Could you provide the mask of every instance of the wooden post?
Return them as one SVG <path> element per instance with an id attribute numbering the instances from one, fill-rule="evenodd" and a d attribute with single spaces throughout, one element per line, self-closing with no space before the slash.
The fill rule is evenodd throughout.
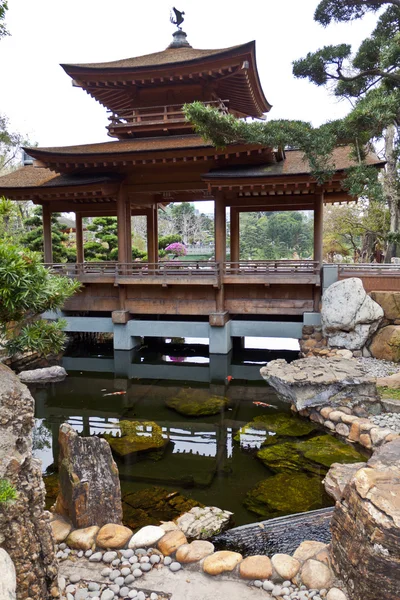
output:
<path id="1" fill-rule="evenodd" d="M 82 215 L 79 213 L 75 213 L 76 233 L 76 262 L 80 264 L 84 262 L 84 256 L 83 235 L 83 230 Z"/>
<path id="2" fill-rule="evenodd" d="M 132 236 L 131 217 L 132 219 L 131 212 L 131 205 L 129 199 L 126 203 L 125 219 L 126 219 L 125 225 L 126 239 L 127 250 L 126 259 L 126 263 L 132 263 Z"/>
<path id="3" fill-rule="evenodd" d="M 235 263 L 239 262 L 240 258 L 239 233 L 240 213 L 238 209 L 231 207 L 230 210 L 230 261 Z"/>
<path id="4" fill-rule="evenodd" d="M 314 261 L 320 262 L 319 263 L 322 267 L 323 249 L 323 209 L 324 195 L 322 191 L 317 197 L 315 201 L 314 214 Z"/>
<path id="5" fill-rule="evenodd" d="M 154 215 L 155 215 L 153 207 L 150 207 L 147 212 L 147 247 L 148 263 L 156 263 L 154 250 L 155 249 L 154 236 L 155 231 L 154 226 Z"/>
<path id="6" fill-rule="evenodd" d="M 219 264 L 221 281 L 220 287 L 217 292 L 216 299 L 216 312 L 224 312 L 224 286 L 222 282 L 224 272 L 224 268 L 226 260 L 226 211 L 224 195 L 220 193 L 215 195 L 214 212 L 215 234 L 215 261 Z"/>
<path id="7" fill-rule="evenodd" d="M 51 224 L 51 213 L 50 208 L 48 204 L 43 204 L 42 207 L 43 232 L 44 240 L 44 263 L 53 263 L 52 247 Z"/>
<path id="8" fill-rule="evenodd" d="M 158 255 L 159 257 L 158 245 L 159 241 L 158 240 L 158 206 L 157 202 L 156 202 L 153 209 L 154 213 L 153 220 L 153 225 L 154 231 L 153 235 L 154 243 L 154 262 L 158 264 Z"/>
<path id="9" fill-rule="evenodd" d="M 127 263 L 127 250 L 126 227 L 126 206 L 127 196 L 126 191 L 123 186 L 120 186 L 117 196 L 117 225 L 118 247 L 118 263 Z"/>

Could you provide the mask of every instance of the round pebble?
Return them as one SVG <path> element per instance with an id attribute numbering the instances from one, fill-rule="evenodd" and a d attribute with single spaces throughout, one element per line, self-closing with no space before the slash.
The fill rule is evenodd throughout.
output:
<path id="1" fill-rule="evenodd" d="M 148 563 L 150 560 L 151 559 L 147 556 L 144 556 L 140 558 L 140 563 Z"/>
<path id="2" fill-rule="evenodd" d="M 140 564 L 140 569 L 144 572 L 148 572 L 150 571 L 152 567 L 151 564 L 147 563 L 142 563 L 144 564 Z"/>
<path id="3" fill-rule="evenodd" d="M 120 591 L 119 593 L 121 598 L 125 598 L 128 594 L 129 592 L 129 588 L 127 587 L 121 587 Z"/>
<path id="4" fill-rule="evenodd" d="M 146 600 L 145 593 L 143 591 L 139 591 L 136 597 L 137 599 L 138 600 Z"/>
<path id="5" fill-rule="evenodd" d="M 133 574 L 135 578 L 141 577 L 143 574 L 141 570 L 137 568 L 137 569 L 134 570 L 132 574 Z"/>
<path id="6" fill-rule="evenodd" d="M 164 564 L 165 566 L 169 566 L 172 562 L 172 558 L 168 556 L 166 557 L 164 557 Z"/>
<path id="7" fill-rule="evenodd" d="M 111 566 L 119 566 L 121 562 L 122 561 L 118 558 L 114 559 L 116 560 L 113 560 L 111 564 L 113 565 Z"/>
<path id="8" fill-rule="evenodd" d="M 66 543 L 60 543 L 62 544 L 58 544 L 60 545 L 58 546 L 60 550 L 65 550 L 67 547 Z"/>
<path id="9" fill-rule="evenodd" d="M 138 562 L 138 557 L 136 556 L 131 556 L 129 559 L 129 563 L 132 564 L 134 564 Z"/>
<path id="10" fill-rule="evenodd" d="M 66 599 L 69 600 L 74 600 L 74 596 L 70 593 L 67 593 L 66 595 Z"/>
<path id="11" fill-rule="evenodd" d="M 75 584 L 80 582 L 81 580 L 81 579 L 80 575 L 76 573 L 72 573 L 69 578 L 70 583 Z"/>
<path id="12" fill-rule="evenodd" d="M 261 588 L 263 584 L 262 581 L 258 580 L 255 580 L 254 582 L 254 586 L 258 588 Z"/>
<path id="13" fill-rule="evenodd" d="M 114 594 L 118 594 L 120 590 L 120 586 L 116 584 L 113 584 L 109 586 L 109 588 Z"/>
<path id="14" fill-rule="evenodd" d="M 109 552 L 105 552 L 102 559 L 104 563 L 112 563 L 112 561 L 116 559 L 118 555 L 117 556 L 117 552 L 113 551 L 107 551 Z"/>
<path id="15" fill-rule="evenodd" d="M 159 555 L 154 554 L 150 556 L 150 560 L 149 558 L 151 564 L 155 564 L 159 563 L 161 559 Z"/>
<path id="16" fill-rule="evenodd" d="M 124 577 L 120 576 L 118 577 L 114 580 L 114 584 L 120 586 L 120 587 L 123 586 L 124 582 Z"/>
<path id="17" fill-rule="evenodd" d="M 75 594 L 75 600 L 86 600 L 89 594 L 89 592 L 87 588 L 81 588 L 77 590 Z"/>
<path id="18" fill-rule="evenodd" d="M 112 569 L 108 567 L 106 568 L 104 568 L 101 572 L 101 576 L 104 577 L 109 577 L 112 571 Z"/>
<path id="19" fill-rule="evenodd" d="M 178 562 L 172 562 L 169 567 L 172 572 L 176 572 L 180 570 L 182 567 L 180 563 Z"/>
<path id="20" fill-rule="evenodd" d="M 128 559 L 134 555 L 134 551 L 132 549 L 129 549 L 125 550 L 121 550 L 121 554 L 124 558 Z"/>
<path id="21" fill-rule="evenodd" d="M 77 554 L 78 559 L 79 558 L 83 557 L 84 553 L 81 549 Z"/>
<path id="22" fill-rule="evenodd" d="M 100 599 L 101 600 L 113 600 L 114 596 L 115 596 L 113 591 L 109 589 L 105 589 L 102 593 Z"/>
<path id="23" fill-rule="evenodd" d="M 94 552 L 90 549 L 85 552 L 85 557 L 90 557 L 93 553 Z"/>
<path id="24" fill-rule="evenodd" d="M 135 554 L 138 556 L 142 555 L 146 555 L 147 553 L 146 549 L 142 548 L 139 548 L 135 550 Z"/>
<path id="25" fill-rule="evenodd" d="M 135 590 L 131 590 L 128 595 L 128 597 L 132 599 L 132 598 L 136 598 L 137 596 L 137 591 Z"/>
<path id="26" fill-rule="evenodd" d="M 271 591 L 273 590 L 275 586 L 271 581 L 267 580 L 265 581 L 264 581 L 262 586 L 265 591 Z"/>
<path id="27" fill-rule="evenodd" d="M 71 549 L 69 548 L 65 548 L 64 553 L 65 554 L 69 555 L 71 553 Z"/>
<path id="28" fill-rule="evenodd" d="M 92 562 L 100 562 L 102 559 L 102 553 L 100 552 L 95 552 L 97 553 L 93 554 L 89 557 L 89 561 Z"/>
<path id="29" fill-rule="evenodd" d="M 66 592 L 67 593 L 74 594 L 76 590 L 76 586 L 74 585 L 68 585 L 65 590 Z"/>
<path id="30" fill-rule="evenodd" d="M 125 577 L 129 575 L 131 571 L 129 567 L 123 567 L 125 568 L 121 568 L 121 574 L 124 578 Z"/>
<path id="31" fill-rule="evenodd" d="M 88 590 L 91 591 L 98 591 L 100 589 L 100 585 L 96 582 L 89 582 L 88 586 Z"/>
<path id="32" fill-rule="evenodd" d="M 113 570 L 109 576 L 110 580 L 113 581 L 121 575 L 121 572 L 118 570 Z"/>
<path id="33" fill-rule="evenodd" d="M 128 585 L 134 582 L 135 580 L 135 578 L 133 574 L 129 574 L 126 578 L 125 576 L 124 583 L 126 585 Z"/>
<path id="34" fill-rule="evenodd" d="M 158 600 L 158 594 L 157 594 L 154 592 L 152 592 L 150 596 L 150 600 Z"/>

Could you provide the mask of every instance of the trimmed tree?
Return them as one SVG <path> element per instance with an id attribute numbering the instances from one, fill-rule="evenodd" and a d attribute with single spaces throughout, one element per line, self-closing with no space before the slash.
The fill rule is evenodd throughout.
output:
<path id="1" fill-rule="evenodd" d="M 36 206 L 29 217 L 24 220 L 24 226 L 27 231 L 20 241 L 23 245 L 33 251 L 38 252 L 43 256 L 44 246 L 43 219 L 41 206 Z M 52 242 L 53 260 L 55 263 L 70 262 L 75 262 L 76 258 L 75 251 L 67 247 L 68 236 L 63 232 L 63 228 L 59 221 L 60 213 L 52 213 L 51 218 L 51 232 Z"/>

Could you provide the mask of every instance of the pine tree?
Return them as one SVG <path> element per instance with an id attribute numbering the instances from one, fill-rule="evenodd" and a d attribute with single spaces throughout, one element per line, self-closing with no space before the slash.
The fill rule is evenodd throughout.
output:
<path id="1" fill-rule="evenodd" d="M 42 206 L 36 206 L 31 216 L 24 220 L 24 226 L 27 232 L 22 239 L 22 244 L 26 247 L 33 251 L 40 252 L 43 256 L 43 229 Z M 77 259 L 75 252 L 68 248 L 65 244 L 69 237 L 62 231 L 62 227 L 59 221 L 60 213 L 52 213 L 51 220 L 52 240 L 53 262 L 57 263 L 68 262 L 73 262 Z"/>

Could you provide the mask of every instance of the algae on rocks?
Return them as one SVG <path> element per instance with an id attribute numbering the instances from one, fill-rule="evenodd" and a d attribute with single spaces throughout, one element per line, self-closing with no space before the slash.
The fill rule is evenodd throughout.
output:
<path id="1" fill-rule="evenodd" d="M 168 439 L 164 438 L 162 434 L 162 429 L 157 423 L 150 421 L 134 421 L 122 420 L 117 425 L 121 431 L 121 436 L 115 436 L 111 434 L 104 434 L 103 437 L 107 440 L 115 454 L 122 458 L 126 458 L 137 453 L 158 450 L 164 448 L 168 443 Z"/>
<path id="2" fill-rule="evenodd" d="M 181 390 L 177 396 L 168 399 L 166 402 L 167 407 L 174 409 L 180 414 L 189 417 L 209 416 L 219 414 L 226 409 L 229 401 L 226 397 L 211 395 L 207 389 L 191 389 L 189 390 Z"/>
<path id="3" fill-rule="evenodd" d="M 240 443 L 243 447 L 256 448 L 266 444 L 274 444 L 280 436 L 285 437 L 302 437 L 308 435 L 317 429 L 315 423 L 301 419 L 293 415 L 285 413 L 269 414 L 256 416 L 252 421 L 243 426 L 234 436 L 234 440 Z"/>

